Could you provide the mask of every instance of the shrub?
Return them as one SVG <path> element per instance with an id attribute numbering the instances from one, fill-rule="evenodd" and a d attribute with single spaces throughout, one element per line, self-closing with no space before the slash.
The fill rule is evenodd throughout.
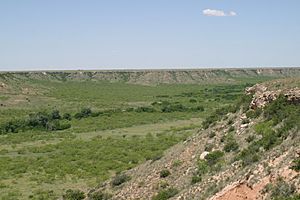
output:
<path id="1" fill-rule="evenodd" d="M 174 160 L 173 164 L 172 165 L 173 167 L 177 167 L 181 165 L 182 165 L 183 162 L 180 160 Z"/>
<path id="2" fill-rule="evenodd" d="M 196 103 L 198 101 L 195 99 L 190 99 L 189 102 L 192 103 Z"/>
<path id="3" fill-rule="evenodd" d="M 101 112 L 92 112 L 91 115 L 91 117 L 97 117 L 101 115 L 103 113 Z"/>
<path id="4" fill-rule="evenodd" d="M 57 110 L 53 110 L 51 114 L 51 119 L 56 120 L 57 119 L 61 119 L 61 116 L 59 111 Z"/>
<path id="5" fill-rule="evenodd" d="M 224 147 L 224 151 L 226 152 L 237 151 L 239 149 L 239 145 L 238 144 L 234 138 L 235 137 L 231 134 L 226 137 L 226 142 Z"/>
<path id="6" fill-rule="evenodd" d="M 102 191 L 96 191 L 98 192 L 93 192 L 93 193 L 88 195 L 89 199 L 90 200 L 108 200 L 112 198 L 112 195 L 108 193 L 106 193 Z"/>
<path id="7" fill-rule="evenodd" d="M 85 118 L 91 116 L 92 112 L 93 111 L 89 108 L 84 108 L 82 109 L 81 110 L 81 111 L 75 114 L 74 117 L 77 119 Z"/>
<path id="8" fill-rule="evenodd" d="M 200 175 L 196 174 L 192 177 L 191 184 L 195 184 L 202 181 L 202 177 Z"/>
<path id="9" fill-rule="evenodd" d="M 1 129 L 0 133 L 2 134 L 11 133 L 9 132 L 13 133 L 17 133 L 21 130 L 25 128 L 26 128 L 27 124 L 25 121 L 21 120 L 13 120 L 15 121 L 10 121 L 5 124 L 4 123 L 1 127 Z"/>
<path id="10" fill-rule="evenodd" d="M 72 119 L 71 114 L 67 113 L 64 113 L 63 118 L 63 119 L 71 121 L 70 120 Z"/>
<path id="11" fill-rule="evenodd" d="M 252 119 L 254 119 L 261 115 L 262 111 L 261 109 L 256 109 L 254 110 L 250 110 L 246 112 L 246 117 Z"/>
<path id="12" fill-rule="evenodd" d="M 229 127 L 228 132 L 234 132 L 235 129 L 234 126 L 230 126 L 230 129 Z"/>
<path id="13" fill-rule="evenodd" d="M 111 181 L 112 186 L 118 186 L 130 180 L 131 179 L 130 176 L 129 176 L 125 174 L 120 174 L 116 176 L 115 176 L 112 181 L 112 183 Z"/>
<path id="14" fill-rule="evenodd" d="M 146 157 L 146 160 L 152 160 L 152 162 L 154 162 L 161 159 L 163 156 L 163 154 L 159 153 L 161 154 L 156 154 L 149 157 Z"/>
<path id="15" fill-rule="evenodd" d="M 260 157 L 257 153 L 259 146 L 257 145 L 250 145 L 249 147 L 241 151 L 237 157 L 237 160 L 242 160 L 242 162 L 243 166 L 247 166 L 248 165 L 256 162 L 259 161 Z"/>
<path id="16" fill-rule="evenodd" d="M 214 165 L 219 162 L 224 155 L 225 154 L 221 151 L 217 150 L 218 151 L 214 151 L 205 156 L 205 158 L 207 162 L 207 164 L 211 166 Z"/>
<path id="17" fill-rule="evenodd" d="M 161 171 L 160 174 L 160 178 L 165 178 L 169 176 L 171 174 L 169 170 L 165 169 Z"/>
<path id="18" fill-rule="evenodd" d="M 63 194 L 63 199 L 66 200 L 81 200 L 85 198 L 85 196 L 84 192 L 80 191 L 81 190 L 76 190 L 68 189 L 64 195 Z"/>
<path id="19" fill-rule="evenodd" d="M 292 169 L 298 172 L 300 172 L 300 158 L 298 158 L 294 160 L 292 165 L 291 168 Z"/>
<path id="20" fill-rule="evenodd" d="M 206 129 L 211 125 L 220 120 L 227 114 L 231 112 L 231 113 L 235 113 L 237 110 L 236 106 L 228 105 L 230 106 L 226 106 L 215 110 L 215 112 L 214 112 L 203 121 L 202 124 L 203 128 Z"/>
<path id="21" fill-rule="evenodd" d="M 205 110 L 203 106 L 199 106 L 195 107 L 193 107 L 192 106 L 191 111 L 199 112 L 203 112 Z"/>
<path id="22" fill-rule="evenodd" d="M 293 197 L 296 191 L 296 189 L 295 185 L 289 184 L 282 179 L 279 179 L 277 183 L 272 187 L 271 192 L 271 196 L 270 194 L 271 199 L 285 199 Z"/>
<path id="23" fill-rule="evenodd" d="M 169 189 L 164 189 L 158 192 L 158 194 L 151 199 L 154 200 L 166 200 L 170 198 L 176 196 L 174 195 L 178 194 L 178 190 L 175 188 L 167 188 Z"/>
<path id="24" fill-rule="evenodd" d="M 138 108 L 134 110 L 137 112 L 145 112 L 152 113 L 156 111 L 154 108 L 150 107 L 138 107 Z"/>
<path id="25" fill-rule="evenodd" d="M 20 131 L 24 131 L 30 129 L 35 129 L 51 131 L 59 130 L 63 130 L 71 127 L 71 125 L 66 123 L 61 123 L 61 117 L 58 110 L 54 110 L 51 114 L 44 112 L 33 113 L 29 114 L 29 118 L 26 120 L 15 120 L 7 122 L 7 123 L 0 126 L 0 132 L 1 134 L 12 133 L 17 133 Z"/>
<path id="26" fill-rule="evenodd" d="M 209 172 L 210 168 L 207 161 L 203 160 L 199 160 L 197 163 L 197 174 L 202 176 L 203 175 Z"/>
<path id="27" fill-rule="evenodd" d="M 48 122 L 50 121 L 49 119 L 49 115 L 47 113 L 41 112 L 37 112 L 39 113 L 34 113 L 29 115 L 28 126 L 31 126 L 32 128 L 39 127 L 44 127 L 44 128 L 46 127 Z"/>
<path id="28" fill-rule="evenodd" d="M 254 140 L 255 140 L 256 136 L 255 138 L 255 135 L 249 135 L 246 139 L 247 142 L 250 143 Z"/>
<path id="29" fill-rule="evenodd" d="M 164 113 L 173 112 L 184 112 L 189 110 L 190 109 L 181 104 L 166 104 L 168 105 L 163 105 L 161 109 L 161 112 L 166 112 Z"/>
<path id="30" fill-rule="evenodd" d="M 224 151 L 227 152 L 236 151 L 240 148 L 239 147 L 238 143 L 234 140 L 231 140 L 227 142 L 224 147 Z"/>

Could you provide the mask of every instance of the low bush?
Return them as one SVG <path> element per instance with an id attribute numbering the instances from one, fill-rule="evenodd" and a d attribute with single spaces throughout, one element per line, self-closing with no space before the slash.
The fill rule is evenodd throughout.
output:
<path id="1" fill-rule="evenodd" d="M 207 161 L 205 160 L 198 160 L 197 165 L 197 170 L 195 174 L 193 176 L 191 182 L 193 184 L 197 183 L 201 181 L 202 181 L 202 179 L 203 175 L 204 175 L 210 171 L 210 166 L 209 166 Z"/>
<path id="2" fill-rule="evenodd" d="M 57 110 L 53 110 L 51 114 L 50 115 L 51 119 L 55 120 L 56 119 L 61 119 L 62 118 L 59 111 Z"/>
<path id="3" fill-rule="evenodd" d="M 230 126 L 230 129 L 229 127 L 228 132 L 234 132 L 235 129 L 234 126 Z"/>
<path id="4" fill-rule="evenodd" d="M 230 113 L 234 113 L 238 110 L 238 106 L 237 105 L 233 106 L 234 105 L 229 105 L 215 110 L 215 112 L 214 112 L 203 121 L 202 124 L 203 128 L 206 129 L 211 125 L 220 120 L 227 114 Z"/>
<path id="5" fill-rule="evenodd" d="M 73 116 L 77 119 L 80 119 L 88 117 L 92 115 L 92 110 L 89 108 L 82 108 L 80 112 L 77 113 Z"/>
<path id="6" fill-rule="evenodd" d="M 64 195 L 63 194 L 63 199 L 66 200 L 81 200 L 85 198 L 85 196 L 84 192 L 80 191 L 81 190 L 76 190 L 68 189 Z"/>
<path id="7" fill-rule="evenodd" d="M 191 184 L 195 184 L 202 181 L 202 177 L 200 175 L 196 174 L 194 174 L 191 181 Z"/>
<path id="8" fill-rule="evenodd" d="M 130 180 L 131 179 L 130 176 L 129 176 L 125 174 L 120 174 L 116 176 L 115 176 L 112 181 L 112 183 L 111 181 L 112 186 L 118 186 Z"/>
<path id="9" fill-rule="evenodd" d="M 259 151 L 260 146 L 258 142 L 253 142 L 249 147 L 244 149 L 236 156 L 236 160 L 242 160 L 243 167 L 244 166 L 246 166 L 256 162 L 259 161 L 260 157 L 258 153 Z"/>
<path id="10" fill-rule="evenodd" d="M 252 119 L 254 119 L 260 116 L 262 112 L 262 110 L 257 108 L 258 109 L 252 110 L 250 110 L 246 112 L 246 117 Z"/>
<path id="11" fill-rule="evenodd" d="M 233 135 L 230 135 L 226 137 L 225 145 L 224 147 L 224 151 L 227 152 L 237 151 L 239 148 L 239 146 L 235 139 L 234 139 Z"/>
<path id="12" fill-rule="evenodd" d="M 194 107 L 190 108 L 191 111 L 198 112 L 203 112 L 205 110 L 203 106 L 196 106 L 198 107 Z"/>
<path id="13" fill-rule="evenodd" d="M 225 144 L 224 149 L 225 152 L 229 152 L 236 151 L 239 149 L 239 145 L 238 144 L 235 140 L 230 140 L 232 141 L 229 141 Z"/>
<path id="14" fill-rule="evenodd" d="M 160 174 L 160 178 L 165 178 L 169 176 L 171 174 L 169 170 L 165 169 L 161 171 Z"/>
<path id="15" fill-rule="evenodd" d="M 33 129 L 51 131 L 62 130 L 70 128 L 72 126 L 65 120 L 63 120 L 59 113 L 59 111 L 55 110 L 50 113 L 44 112 L 33 113 L 29 114 L 28 118 L 23 120 L 13 120 L 6 123 L 0 126 L 0 134 L 14 133 L 18 133 L 20 131 L 32 130 Z"/>
<path id="16" fill-rule="evenodd" d="M 102 191 L 96 191 L 98 192 L 93 192 L 93 193 L 88 195 L 89 199 L 90 200 L 108 200 L 112 198 L 112 195 L 108 193 L 106 193 Z"/>
<path id="17" fill-rule="evenodd" d="M 176 196 L 174 195 L 178 194 L 178 190 L 176 188 L 172 188 L 171 186 L 171 188 L 160 190 L 157 195 L 152 198 L 152 200 L 166 200 L 170 198 Z"/>
<path id="18" fill-rule="evenodd" d="M 64 113 L 63 115 L 63 119 L 68 120 L 68 121 L 72 120 L 72 118 L 71 114 L 67 113 Z"/>
<path id="19" fill-rule="evenodd" d="M 292 169 L 298 172 L 300 172 L 300 158 L 298 158 L 294 160 L 292 165 L 291 168 Z"/>
<path id="20" fill-rule="evenodd" d="M 142 112 L 145 112 L 152 113 L 156 111 L 153 107 L 139 107 L 135 109 L 135 112 L 140 112 L 138 113 Z"/>
<path id="21" fill-rule="evenodd" d="M 296 189 L 295 185 L 291 184 L 289 184 L 282 179 L 280 178 L 276 184 L 270 187 L 271 191 L 270 192 L 270 198 L 276 200 L 287 199 L 292 198 L 294 197 L 296 193 Z"/>
<path id="22" fill-rule="evenodd" d="M 195 99 L 190 99 L 189 102 L 192 103 L 197 103 L 197 100 Z"/>
<path id="23" fill-rule="evenodd" d="M 212 166 L 216 164 L 221 160 L 224 155 L 224 152 L 217 150 L 218 151 L 214 151 L 205 156 L 205 158 L 207 162 L 208 165 Z"/>
<path id="24" fill-rule="evenodd" d="M 168 104 L 170 105 L 165 105 L 161 108 L 161 112 L 167 113 L 170 112 L 184 112 L 189 111 L 189 108 L 181 104 Z"/>

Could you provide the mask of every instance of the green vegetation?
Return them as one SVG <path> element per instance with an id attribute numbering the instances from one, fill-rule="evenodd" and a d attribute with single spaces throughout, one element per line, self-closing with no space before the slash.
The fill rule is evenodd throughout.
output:
<path id="1" fill-rule="evenodd" d="M 261 109 L 256 109 L 254 110 L 249 110 L 246 114 L 247 118 L 253 119 L 256 118 L 261 115 L 262 111 Z"/>
<path id="2" fill-rule="evenodd" d="M 294 171 L 300 172 L 300 158 L 295 159 L 293 162 L 293 166 L 292 164 L 291 169 L 296 170 Z"/>
<path id="3" fill-rule="evenodd" d="M 178 190 L 176 188 L 172 188 L 171 186 L 171 188 L 160 190 L 157 195 L 152 198 L 152 200 L 166 200 L 170 198 L 176 196 L 174 195 L 178 194 Z"/>
<path id="4" fill-rule="evenodd" d="M 29 114 L 28 119 L 22 120 L 18 120 L 10 121 L 0 126 L 0 134 L 15 133 L 17 133 L 21 131 L 34 130 L 44 130 L 51 131 L 64 130 L 69 128 L 72 126 L 66 121 L 68 120 L 62 120 L 62 118 L 58 110 L 54 110 L 50 113 L 45 112 L 41 112 Z"/>
<path id="5" fill-rule="evenodd" d="M 217 164 L 217 163 L 221 161 L 222 157 L 224 156 L 224 152 L 220 151 L 214 151 L 205 156 L 206 162 L 207 160 L 208 165 L 213 166 Z"/>
<path id="6" fill-rule="evenodd" d="M 295 200 L 299 199 L 300 195 L 296 193 L 296 189 L 295 185 L 287 183 L 281 178 L 279 178 L 276 183 L 277 184 L 270 184 L 266 186 L 265 190 L 270 193 L 270 197 L 269 198 L 273 200 Z"/>
<path id="7" fill-rule="evenodd" d="M 111 194 L 100 191 L 96 191 L 98 192 L 93 192 L 93 193 L 88 195 L 89 199 L 92 200 L 108 200 L 112 198 L 112 195 Z"/>
<path id="8" fill-rule="evenodd" d="M 235 139 L 233 134 L 228 134 L 225 139 L 225 143 L 224 150 L 226 152 L 237 151 L 239 148 L 239 146 L 236 140 Z"/>
<path id="9" fill-rule="evenodd" d="M 116 173 L 116 185 L 121 184 L 124 179 L 119 177 L 123 171 L 130 169 L 147 160 L 154 162 L 162 157 L 164 151 L 173 145 L 184 140 L 193 132 L 192 130 L 200 127 L 202 120 L 215 110 L 217 114 L 225 114 L 229 110 L 235 111 L 232 106 L 243 93 L 245 87 L 249 85 L 246 81 L 236 84 L 208 84 L 204 85 L 188 84 L 165 84 L 154 86 L 147 86 L 119 83 L 111 83 L 103 81 L 77 80 L 67 80 L 68 74 L 59 73 L 48 79 L 31 79 L 20 76 L 13 81 L 4 82 L 14 88 L 5 92 L 1 97 L 0 122 L 0 184 L 4 186 L 0 195 L 0 199 L 7 198 L 8 193 L 13 199 L 57 199 L 65 193 L 65 197 L 75 195 L 78 189 L 82 190 L 96 186 Z M 249 83 L 256 83 L 258 79 L 252 79 Z M 152 131 L 147 128 L 152 126 L 157 128 Z M 9 79 L 9 75 L 5 75 L 5 81 Z M 64 193 L 70 188 L 73 192 Z M 220 117 L 213 117 L 213 122 Z M 172 124 L 172 127 L 168 127 L 168 123 Z M 99 194 L 99 198 L 106 199 Z M 178 161 L 174 166 L 180 165 Z"/>
<path id="10" fill-rule="evenodd" d="M 125 174 L 119 174 L 113 178 L 112 183 L 111 181 L 112 186 L 118 186 L 130 180 L 131 179 L 130 176 L 129 176 Z"/>
<path id="11" fill-rule="evenodd" d="M 63 199 L 66 200 L 81 200 L 85 198 L 85 196 L 84 192 L 83 192 L 79 190 L 73 190 L 69 189 L 69 191 L 68 189 L 64 195 L 63 194 Z"/>
<path id="12" fill-rule="evenodd" d="M 192 178 L 192 179 L 191 183 L 194 184 L 200 182 L 202 180 L 202 176 L 209 172 L 210 170 L 210 168 L 207 162 L 208 161 L 200 160 L 199 160 L 197 164 L 197 171 Z"/>
<path id="13" fill-rule="evenodd" d="M 169 170 L 165 169 L 161 171 L 160 174 L 160 178 L 165 178 L 169 176 L 171 174 Z"/>
<path id="14" fill-rule="evenodd" d="M 242 150 L 236 158 L 238 160 L 242 160 L 244 166 L 256 162 L 260 159 L 260 153 L 261 149 L 269 150 L 278 145 L 292 133 L 300 130 L 300 117 L 299 115 L 300 111 L 300 107 L 294 104 L 288 102 L 286 98 L 281 95 L 274 101 L 268 105 L 265 109 L 263 113 L 265 120 L 255 126 L 255 131 L 262 137 L 258 140 L 251 141 L 251 137 L 249 140 L 250 144 L 247 148 Z M 276 130 L 273 128 L 279 126 Z"/>
<path id="15" fill-rule="evenodd" d="M 203 124 L 203 128 L 207 129 L 210 126 L 214 124 L 224 118 L 224 116 L 228 114 L 229 113 L 235 113 L 241 108 L 245 111 L 247 111 L 251 100 L 251 96 L 243 95 L 241 95 L 240 98 L 236 99 L 233 105 L 229 105 L 221 107 L 222 108 L 217 109 L 203 121 L 202 126 Z"/>
<path id="16" fill-rule="evenodd" d="M 205 160 L 199 160 L 197 163 L 197 170 L 192 179 L 191 183 L 194 184 L 199 182 L 202 181 L 202 177 L 206 174 L 210 172 L 217 171 L 222 167 L 223 161 L 224 152 L 220 151 L 216 150 L 218 151 L 214 151 L 205 156 Z"/>

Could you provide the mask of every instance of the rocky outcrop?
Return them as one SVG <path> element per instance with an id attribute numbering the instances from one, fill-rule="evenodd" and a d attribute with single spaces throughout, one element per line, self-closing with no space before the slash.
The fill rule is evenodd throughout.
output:
<path id="1" fill-rule="evenodd" d="M 261 84 L 257 84 L 252 87 L 246 89 L 246 93 L 249 95 L 253 95 L 253 98 L 250 104 L 250 108 L 252 109 L 261 108 L 265 107 L 267 104 L 275 100 L 278 96 L 278 94 L 282 91 L 269 91 L 267 87 Z"/>
<path id="2" fill-rule="evenodd" d="M 246 94 L 251 95 L 253 95 L 253 98 L 250 104 L 250 108 L 252 109 L 263 108 L 268 104 L 273 101 L 277 99 L 280 94 L 284 95 L 287 99 L 290 102 L 299 104 L 300 102 L 300 89 L 297 87 L 290 89 L 280 90 L 282 89 L 274 90 L 269 90 L 265 85 L 261 84 L 257 84 L 252 87 L 247 88 L 246 90 Z"/>
<path id="3" fill-rule="evenodd" d="M 298 104 L 300 103 L 300 90 L 299 88 L 296 88 L 292 89 L 286 92 L 285 95 L 285 96 L 288 100 L 289 101 L 293 103 Z"/>

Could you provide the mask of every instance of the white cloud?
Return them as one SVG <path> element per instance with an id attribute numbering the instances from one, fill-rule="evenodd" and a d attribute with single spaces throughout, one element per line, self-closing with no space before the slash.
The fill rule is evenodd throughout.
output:
<path id="1" fill-rule="evenodd" d="M 228 13 L 224 12 L 226 11 L 220 10 L 210 9 L 207 9 L 203 10 L 203 15 L 208 16 L 221 17 L 232 16 L 236 16 L 237 14 L 236 12 L 232 11 L 231 11 Z"/>
<path id="2" fill-rule="evenodd" d="M 232 11 L 230 11 L 228 15 L 229 16 L 236 16 L 238 14 L 236 12 Z"/>

